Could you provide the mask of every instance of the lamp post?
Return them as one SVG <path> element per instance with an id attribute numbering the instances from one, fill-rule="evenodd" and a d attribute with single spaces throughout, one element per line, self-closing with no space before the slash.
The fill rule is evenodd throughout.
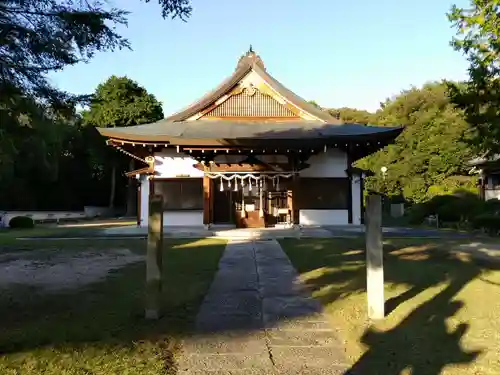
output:
<path id="1" fill-rule="evenodd" d="M 383 178 L 384 182 L 385 181 L 387 170 L 388 172 L 388 168 L 386 166 L 382 166 L 381 169 L 382 174 Z"/>
<path id="2" fill-rule="evenodd" d="M 382 203 L 383 203 L 382 207 L 383 209 L 386 204 L 387 190 L 386 180 L 386 177 L 388 169 L 386 166 L 382 166 L 380 169 L 382 173 L 383 183 L 383 194 Z"/>

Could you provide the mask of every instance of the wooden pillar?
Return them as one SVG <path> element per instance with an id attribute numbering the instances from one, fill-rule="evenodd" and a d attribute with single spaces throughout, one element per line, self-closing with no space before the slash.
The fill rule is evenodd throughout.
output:
<path id="1" fill-rule="evenodd" d="M 264 202 L 263 196 L 264 186 L 264 181 L 262 178 L 259 182 L 259 217 L 262 218 L 264 217 L 264 206 L 263 208 Z"/>
<path id="2" fill-rule="evenodd" d="M 209 221 L 210 219 L 210 224 L 213 224 L 214 222 L 214 202 L 215 198 L 214 193 L 215 195 L 216 184 L 214 179 L 210 179 L 209 183 L 210 193 L 209 208 L 210 212 Z"/>
<path id="3" fill-rule="evenodd" d="M 137 192 L 137 226 L 139 227 L 141 223 L 142 199 L 142 177 L 141 175 L 138 181 Z"/>
<path id="4" fill-rule="evenodd" d="M 485 200 L 486 198 L 485 189 L 486 191 L 486 177 L 484 173 L 481 173 L 479 181 L 479 195 L 481 199 Z"/>
<path id="5" fill-rule="evenodd" d="M 293 225 L 298 225 L 300 224 L 299 215 L 299 209 L 300 209 L 298 201 L 300 185 L 300 178 L 298 174 L 294 173 L 292 179 L 291 199 L 292 207 L 291 205 L 292 221 Z"/>
<path id="6" fill-rule="evenodd" d="M 146 296 L 145 319 L 158 319 L 160 315 L 160 305 L 162 278 L 162 262 L 163 240 L 163 199 L 161 195 L 157 195 L 149 194 L 149 201 L 148 237 L 147 242 L 146 267 Z"/>
<path id="7" fill-rule="evenodd" d="M 383 319 L 385 315 L 384 283 L 383 260 L 382 225 L 382 205 L 380 195 L 372 195 L 367 196 L 366 215 L 366 256 L 367 280 L 368 317 L 374 320 L 379 319 Z"/>
<path id="8" fill-rule="evenodd" d="M 353 193 L 352 189 L 353 177 L 352 172 L 351 170 L 352 166 L 351 147 L 349 146 L 347 149 L 347 168 L 346 172 L 348 180 L 348 198 L 347 198 L 349 203 L 348 208 L 348 224 L 352 224 L 353 222 L 353 198 L 352 200 Z"/>
<path id="9" fill-rule="evenodd" d="M 211 179 L 206 175 L 204 175 L 203 180 L 203 194 L 204 198 L 203 203 L 203 224 L 206 226 L 212 224 L 212 203 L 213 185 Z"/>

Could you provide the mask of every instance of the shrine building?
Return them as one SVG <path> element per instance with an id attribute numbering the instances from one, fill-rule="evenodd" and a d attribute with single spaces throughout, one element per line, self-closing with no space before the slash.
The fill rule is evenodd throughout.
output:
<path id="1" fill-rule="evenodd" d="M 251 49 L 238 60 L 235 71 L 217 87 L 186 108 L 158 122 L 135 126 L 98 129 L 109 145 L 142 162 L 144 167 L 128 173 L 130 178 L 138 178 L 140 183 L 138 225 L 148 226 L 148 200 L 150 193 L 164 196 L 164 226 L 209 226 L 219 224 L 247 227 L 288 226 L 299 225 L 308 226 L 361 224 L 363 219 L 363 171 L 351 166 L 355 161 L 373 153 L 391 143 L 403 131 L 402 127 L 381 127 L 347 123 L 301 98 L 270 75 L 260 57 Z"/>

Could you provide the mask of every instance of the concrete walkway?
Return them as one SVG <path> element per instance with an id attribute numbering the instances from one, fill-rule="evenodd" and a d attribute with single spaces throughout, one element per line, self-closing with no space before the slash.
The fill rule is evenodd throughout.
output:
<path id="1" fill-rule="evenodd" d="M 178 373 L 186 375 L 211 374 L 290 374 L 344 374 L 347 367 L 344 358 L 344 351 L 322 313 L 320 304 L 308 296 L 297 281 L 297 274 L 277 240 L 233 240 L 228 244 L 219 265 L 219 270 L 197 316 L 196 327 L 198 333 L 185 341 L 178 362 Z"/>
<path id="2" fill-rule="evenodd" d="M 256 240 L 285 238 L 290 237 L 333 237 L 330 231 L 321 227 L 305 227 L 301 228 L 285 227 L 245 228 L 237 228 L 225 226 L 215 226 L 209 229 L 198 226 L 187 227 L 177 226 L 164 226 L 164 236 L 178 238 L 194 238 L 217 237 L 227 239 L 238 239 L 243 240 L 252 239 Z M 146 236 L 148 228 L 133 226 L 124 226 L 120 227 L 108 228 L 101 231 L 99 235 L 108 236 Z M 357 233 L 347 232 L 342 235 L 350 237 L 358 235 Z"/>
<path id="3" fill-rule="evenodd" d="M 236 228 L 225 226 L 214 226 L 209 229 L 199 226 L 186 227 L 178 226 L 164 226 L 164 237 L 185 238 L 216 237 L 230 239 L 246 239 L 250 238 L 256 240 L 285 238 L 289 237 L 304 238 L 328 238 L 333 237 L 337 238 L 356 237 L 363 235 L 365 230 L 364 226 L 360 225 L 340 225 L 336 226 L 303 226 L 299 228 L 284 227 L 264 228 Z M 401 238 L 414 237 L 437 238 L 452 239 L 465 239 L 478 237 L 477 235 L 452 231 L 433 229 L 384 227 L 383 232 L 384 238 L 403 237 Z M 101 230 L 98 236 L 131 236 L 146 237 L 148 228 L 132 225 L 130 226 L 119 226 Z"/>

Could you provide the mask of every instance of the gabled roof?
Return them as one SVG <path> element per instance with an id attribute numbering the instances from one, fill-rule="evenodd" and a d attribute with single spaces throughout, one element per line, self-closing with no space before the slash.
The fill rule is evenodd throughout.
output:
<path id="1" fill-rule="evenodd" d="M 236 69 L 232 75 L 224 80 L 220 85 L 184 109 L 166 118 L 167 121 L 176 122 L 186 120 L 213 104 L 227 94 L 252 71 L 256 73 L 276 94 L 294 106 L 312 116 L 318 121 L 327 122 L 331 124 L 342 124 L 342 121 L 303 99 L 287 88 L 268 73 L 261 58 L 251 49 L 239 59 Z"/>
<path id="2" fill-rule="evenodd" d="M 357 151 L 351 151 L 352 157 L 359 158 L 374 152 L 392 142 L 403 131 L 402 127 L 365 126 L 358 124 L 347 124 L 303 99 L 285 87 L 268 73 L 260 57 L 252 50 L 241 57 L 233 74 L 212 91 L 180 112 L 154 123 L 133 126 L 110 128 L 98 128 L 100 134 L 111 139 L 115 144 L 138 143 L 153 145 L 164 145 L 239 148 L 257 148 L 290 149 L 334 147 L 355 147 Z M 250 107 L 249 103 L 255 103 L 264 97 L 268 98 L 262 107 L 271 108 L 272 115 L 240 110 L 240 115 L 233 116 L 231 110 L 215 111 L 225 106 L 229 109 Z M 281 107 L 287 110 L 280 111 L 274 109 Z"/>

